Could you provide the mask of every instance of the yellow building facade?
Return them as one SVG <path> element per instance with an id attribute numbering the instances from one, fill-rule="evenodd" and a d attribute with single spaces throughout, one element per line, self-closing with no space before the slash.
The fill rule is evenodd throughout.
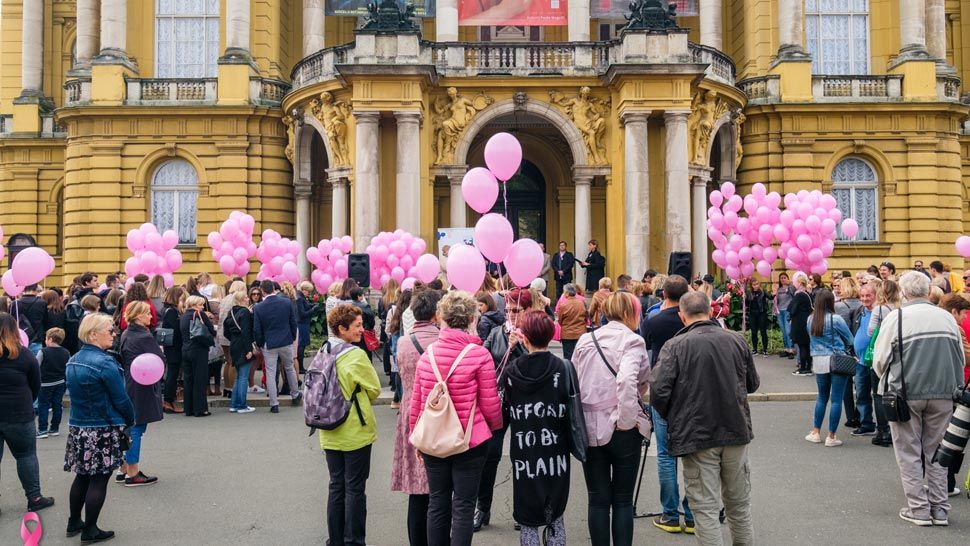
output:
<path id="1" fill-rule="evenodd" d="M 693 252 L 695 273 L 709 271 L 706 225 L 707 194 L 723 181 L 736 181 L 743 193 L 758 181 L 781 193 L 813 188 L 833 192 L 844 214 L 860 221 L 859 240 L 838 243 L 831 268 L 859 269 L 887 258 L 903 268 L 914 259 L 940 259 L 961 268 L 952 243 L 970 221 L 970 132 L 960 84 L 970 69 L 970 2 L 949 0 L 682 0 L 672 27 L 660 16 L 649 29 L 621 30 L 624 21 L 598 16 L 588 0 L 564 1 L 561 25 L 464 25 L 462 0 L 437 0 L 433 15 L 391 28 L 367 28 L 365 17 L 329 15 L 325 0 L 0 0 L 0 224 L 12 245 L 32 241 L 54 254 L 61 282 L 84 271 L 115 272 L 129 255 L 124 234 L 146 221 L 179 232 L 184 274 L 217 269 L 205 237 L 237 208 L 256 217 L 256 232 L 271 228 L 306 245 L 348 233 L 361 250 L 377 232 L 401 227 L 434 244 L 440 228 L 474 226 L 478 215 L 461 201 L 460 180 L 470 167 L 482 166 L 485 141 L 497 131 L 512 132 L 523 145 L 525 161 L 496 207 L 508 214 L 518 237 L 533 237 L 551 249 L 561 240 L 583 257 L 588 239 L 598 239 L 610 275 L 665 269 L 671 251 Z"/>

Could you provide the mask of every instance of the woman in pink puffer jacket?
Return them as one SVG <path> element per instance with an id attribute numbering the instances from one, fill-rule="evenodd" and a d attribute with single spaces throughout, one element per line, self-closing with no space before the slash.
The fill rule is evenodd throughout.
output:
<path id="1" fill-rule="evenodd" d="M 475 411 L 468 451 L 444 458 L 423 454 L 429 485 L 428 546 L 445 545 L 461 546 L 471 544 L 473 531 L 472 522 L 482 468 L 486 457 L 488 440 L 492 431 L 502 427 L 501 407 L 497 390 L 495 369 L 491 356 L 481 345 L 481 341 L 476 332 L 478 304 L 468 292 L 454 291 L 447 294 L 438 304 L 438 313 L 442 328 L 439 337 L 419 359 L 409 413 L 410 430 L 414 427 L 425 407 L 427 397 L 437 382 L 428 354 L 433 351 L 441 376 L 446 377 L 455 359 L 469 345 L 473 345 L 447 380 L 448 390 L 461 423 L 466 425 L 474 403 Z"/>

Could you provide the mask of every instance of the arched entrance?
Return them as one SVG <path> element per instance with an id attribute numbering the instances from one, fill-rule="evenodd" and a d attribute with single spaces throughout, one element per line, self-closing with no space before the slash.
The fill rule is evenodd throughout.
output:
<path id="1" fill-rule="evenodd" d="M 528 160 L 523 160 L 522 166 L 517 174 L 505 184 L 506 194 L 504 200 L 501 194 L 491 212 L 502 214 L 506 214 L 513 228 L 515 239 L 528 238 L 541 242 L 546 241 L 546 204 L 545 199 L 546 183 L 541 171 L 534 163 Z"/>

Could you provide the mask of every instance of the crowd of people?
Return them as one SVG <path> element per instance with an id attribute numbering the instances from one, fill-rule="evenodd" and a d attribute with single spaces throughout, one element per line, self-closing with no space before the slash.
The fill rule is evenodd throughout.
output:
<path id="1" fill-rule="evenodd" d="M 110 480 L 131 488 L 159 482 L 141 468 L 141 451 L 149 426 L 169 414 L 208 417 L 210 396 L 226 396 L 231 414 L 251 413 L 247 395 L 266 392 L 270 413 L 278 413 L 281 395 L 296 407 L 303 402 L 301 375 L 329 361 L 351 410 L 339 424 L 318 433 L 330 476 L 327 510 L 328 544 L 366 544 L 367 484 L 377 428 L 373 405 L 383 386 L 373 361 L 380 361 L 397 410 L 390 489 L 408 494 L 407 529 L 411 545 L 471 544 L 474 533 L 490 525 L 494 488 L 507 437 L 513 480 L 513 518 L 523 546 L 566 544 L 564 520 L 574 457 L 581 464 L 587 490 L 589 534 L 593 545 L 633 544 L 634 496 L 641 461 L 651 437 L 655 439 L 661 513 L 652 524 L 666 532 L 695 534 L 702 544 L 721 544 L 721 524 L 727 521 L 735 544 L 752 544 L 747 445 L 753 438 L 747 395 L 760 387 L 753 354 L 768 354 L 768 330 L 774 314 L 782 334 L 783 353 L 797 360 L 796 376 L 815 376 L 818 394 L 808 441 L 836 448 L 843 409 L 853 436 L 873 436 L 871 443 L 895 449 L 907 504 L 899 516 L 918 525 L 946 525 L 960 460 L 944 468 L 932 460 L 953 411 L 952 391 L 963 384 L 970 328 L 964 283 L 946 277 L 939 261 L 897 277 L 888 261 L 871 273 L 833 275 L 829 289 L 819 275 L 781 273 L 774 291 L 754 280 L 742 291 L 751 343 L 725 326 L 735 292 L 715 288 L 712 275 L 691 279 L 649 271 L 638 281 L 626 275 L 596 278 L 594 291 L 565 281 L 565 248 L 550 259 L 558 293 L 549 299 L 543 278 L 524 288 L 511 287 L 506 279 L 487 276 L 477 294 L 447 288 L 442 278 L 404 290 L 392 280 L 383 286 L 374 306 L 353 278 L 334 284 L 322 300 L 308 283 L 246 282 L 237 278 L 216 286 L 205 273 L 167 290 L 161 278 L 108 276 L 102 286 L 96 273 L 83 273 L 66 291 L 30 286 L 14 302 L 0 297 L 0 436 L 14 455 L 31 512 L 55 502 L 41 494 L 35 442 L 60 434 L 62 398 L 69 393 L 71 405 L 63 470 L 74 473 L 67 533 L 89 543 L 114 537 L 97 526 Z M 138 384 L 131 375 L 132 362 L 148 353 L 165 361 L 165 376 L 153 385 Z M 321 313 L 326 319 L 326 340 L 306 365 L 311 323 Z M 901 399 L 912 417 L 906 422 L 886 413 L 883 397 Z M 591 240 L 588 259 L 570 265 L 601 267 L 604 260 Z M 443 394 L 455 418 L 440 425 Z M 678 476 L 679 462 L 689 479 L 682 497 Z M 562 343 L 562 357 L 549 350 L 554 341 Z"/>

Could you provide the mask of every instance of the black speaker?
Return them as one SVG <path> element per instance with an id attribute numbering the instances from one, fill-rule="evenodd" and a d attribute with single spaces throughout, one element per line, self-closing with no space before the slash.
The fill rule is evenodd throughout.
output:
<path id="1" fill-rule="evenodd" d="M 672 252 L 669 257 L 668 266 L 667 271 L 668 275 L 679 275 L 690 282 L 692 272 L 692 254 L 689 252 Z"/>
<path id="2" fill-rule="evenodd" d="M 356 281 L 362 288 L 370 288 L 370 272 L 369 255 L 365 253 L 352 253 L 348 255 L 348 276 Z"/>

